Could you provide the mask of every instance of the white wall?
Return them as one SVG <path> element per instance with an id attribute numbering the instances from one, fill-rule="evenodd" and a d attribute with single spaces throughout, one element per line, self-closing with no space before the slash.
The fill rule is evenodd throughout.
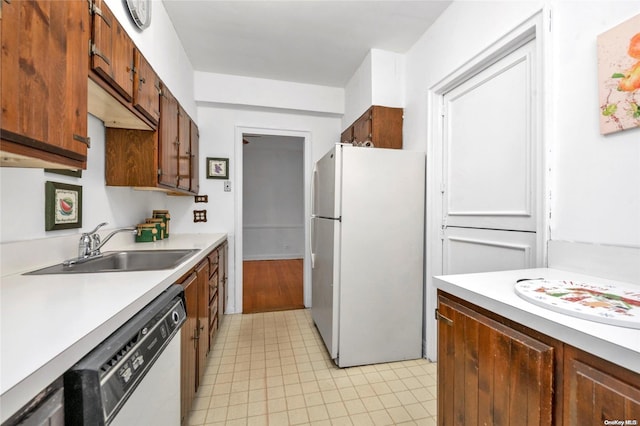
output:
<path id="1" fill-rule="evenodd" d="M 551 52 L 550 75 L 544 76 L 551 90 L 549 101 L 552 111 L 547 110 L 548 145 L 550 150 L 551 224 L 551 239 L 640 247 L 640 129 L 634 129 L 607 136 L 600 136 L 598 126 L 597 65 L 596 36 L 640 12 L 638 2 L 589 1 L 510 2 L 458 1 L 452 4 L 406 55 L 407 79 L 404 129 L 404 146 L 409 149 L 424 149 L 428 148 L 427 107 L 427 90 L 544 6 L 548 7 L 552 14 L 551 44 L 546 48 Z"/>
<path id="2" fill-rule="evenodd" d="M 161 193 L 134 190 L 130 188 L 105 186 L 104 160 L 105 156 L 105 129 L 101 121 L 89 114 L 88 119 L 88 133 L 92 143 L 88 153 L 87 168 L 80 179 L 45 172 L 41 169 L 0 168 L 0 242 L 27 240 L 77 234 L 81 229 L 53 231 L 44 232 L 44 181 L 51 181 L 81 185 L 83 189 L 83 230 L 88 231 L 100 222 L 109 222 L 108 229 L 136 224 L 150 216 L 153 209 L 167 208 L 169 198 Z M 196 110 L 193 92 L 193 70 L 161 2 L 153 0 L 152 25 L 143 32 L 138 32 L 128 17 L 123 1 L 107 0 L 108 5 L 150 63 L 192 117 L 196 120 Z M 186 203 L 194 197 L 172 197 L 171 207 L 178 213 L 187 211 Z M 174 232 L 181 232 L 177 226 L 172 228 Z M 71 254 L 75 253 L 76 247 L 72 247 Z"/>
<path id="3" fill-rule="evenodd" d="M 640 13 L 640 2 L 590 2 L 586 8 L 584 2 L 553 2 L 553 102 L 555 119 L 551 144 L 553 155 L 552 173 L 551 239 L 613 245 L 640 247 L 640 127 L 604 136 L 599 135 L 599 115 L 597 75 L 597 35 Z"/>
<path id="4" fill-rule="evenodd" d="M 262 260 L 303 258 L 305 253 L 305 226 L 304 150 L 304 139 L 298 137 L 264 136 L 251 139 L 250 143 L 243 146 L 243 260 Z"/>
<path id="5" fill-rule="evenodd" d="M 150 217 L 153 209 L 164 209 L 166 205 L 166 196 L 157 192 L 137 191 L 127 187 L 105 187 L 105 136 L 104 127 L 100 119 L 88 115 L 88 133 L 91 138 L 92 144 L 88 156 L 87 169 L 83 171 L 81 179 L 45 172 L 41 169 L 0 168 L 0 195 L 1 199 L 0 234 L 1 242 L 27 240 L 75 234 L 79 233 L 80 229 L 45 231 L 44 209 L 45 201 L 44 181 L 51 181 L 82 186 L 83 200 L 83 223 L 82 230 L 88 231 L 101 222 L 108 222 L 107 229 L 133 225 L 143 222 L 145 218 Z M 77 247 L 69 247 L 72 256 L 76 251 Z"/>
<path id="6" fill-rule="evenodd" d="M 242 211 L 236 211 L 237 197 L 241 198 L 242 170 L 242 140 L 237 138 L 237 128 L 261 129 L 250 133 L 264 133 L 263 128 L 277 134 L 304 133 L 309 135 L 309 140 L 305 146 L 305 192 L 309 187 L 311 170 L 309 166 L 330 149 L 339 139 L 341 121 L 339 117 L 307 111 L 298 111 L 258 108 L 252 108 L 247 106 L 219 105 L 214 103 L 198 102 L 198 119 L 200 134 L 200 156 L 201 160 L 200 183 L 200 193 L 208 195 L 209 200 L 208 204 L 197 205 L 198 208 L 206 208 L 209 221 L 205 224 L 192 222 L 188 214 L 181 215 L 176 221 L 184 232 L 224 232 L 229 234 L 229 290 L 228 313 L 239 312 L 241 297 L 241 286 L 236 281 L 236 274 L 241 273 L 241 259 L 237 253 L 238 235 L 242 230 Z M 223 180 L 204 179 L 204 161 L 206 157 L 230 158 L 230 178 L 232 186 L 232 192 L 223 192 Z M 173 213 L 175 209 L 169 200 L 169 208 L 172 212 L 172 227 L 174 224 Z M 306 161 L 307 148 L 311 157 Z M 191 208 L 197 206 L 193 204 L 188 207 L 190 213 Z"/>
<path id="7" fill-rule="evenodd" d="M 580 241 L 595 245 L 640 246 L 640 128 L 605 137 L 598 133 L 598 114 L 596 36 L 600 33 L 639 13 L 638 2 L 582 1 L 519 2 L 455 1 L 441 16 L 406 55 L 406 99 L 404 115 L 404 148 L 430 151 L 429 129 L 428 90 L 540 10 L 551 11 L 551 31 L 545 38 L 547 54 L 545 68 L 546 106 L 544 119 L 547 159 L 550 169 L 547 174 L 551 200 L 550 239 Z M 428 340 L 435 336 L 435 325 L 430 311 L 425 313 L 425 327 Z M 429 284 L 433 269 L 427 252 L 427 297 L 432 299 L 436 296 Z M 435 359 L 435 349 L 432 345 L 426 354 Z M 428 184 L 433 177 L 428 166 L 427 174 Z M 432 306 L 433 300 L 426 300 L 426 307 Z M 428 198 L 427 207 L 433 202 Z"/>
<path id="8" fill-rule="evenodd" d="M 400 54 L 379 49 L 371 49 L 345 87 L 345 104 L 342 125 L 343 130 L 349 126 L 356 120 L 372 105 L 378 105 L 390 107 L 403 107 L 405 102 L 405 56 Z"/>

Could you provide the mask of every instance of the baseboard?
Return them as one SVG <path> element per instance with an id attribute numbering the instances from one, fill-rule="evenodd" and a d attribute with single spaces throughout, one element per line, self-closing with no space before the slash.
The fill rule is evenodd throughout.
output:
<path id="1" fill-rule="evenodd" d="M 284 260 L 301 259 L 305 258 L 303 254 L 268 254 L 264 255 L 245 255 L 243 258 L 244 261 L 250 261 L 271 260 Z"/>

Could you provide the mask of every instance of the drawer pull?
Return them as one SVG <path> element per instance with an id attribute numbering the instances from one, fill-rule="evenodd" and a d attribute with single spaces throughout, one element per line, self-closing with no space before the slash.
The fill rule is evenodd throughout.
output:
<path id="1" fill-rule="evenodd" d="M 441 321 L 443 321 L 446 325 L 451 326 L 453 326 L 454 322 L 450 319 L 440 313 L 438 309 L 436 309 L 435 312 L 435 319 Z"/>

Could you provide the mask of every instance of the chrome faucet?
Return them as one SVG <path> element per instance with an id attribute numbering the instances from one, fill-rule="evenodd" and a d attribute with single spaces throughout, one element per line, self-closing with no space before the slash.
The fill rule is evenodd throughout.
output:
<path id="1" fill-rule="evenodd" d="M 134 227 L 128 227 L 117 229 L 111 232 L 102 242 L 100 236 L 97 232 L 101 227 L 108 224 L 104 222 L 98 225 L 90 232 L 82 234 L 79 241 L 78 252 L 78 257 L 74 259 L 70 259 L 64 262 L 64 265 L 69 266 L 77 263 L 81 263 L 102 256 L 101 249 L 109 240 L 114 235 L 121 232 L 130 232 L 134 233 L 138 230 Z"/>

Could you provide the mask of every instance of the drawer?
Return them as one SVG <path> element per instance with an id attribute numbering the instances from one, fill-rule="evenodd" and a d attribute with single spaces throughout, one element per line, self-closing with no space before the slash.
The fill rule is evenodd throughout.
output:
<path id="1" fill-rule="evenodd" d="M 209 267 L 209 274 L 211 278 L 218 270 L 219 258 L 219 254 L 217 249 L 213 251 L 208 255 Z"/>
<path id="2" fill-rule="evenodd" d="M 210 288 L 209 297 L 209 301 L 211 302 L 216 295 L 217 297 L 219 279 L 218 281 L 218 273 L 216 272 L 209 280 L 209 290 Z"/>
<path id="3" fill-rule="evenodd" d="M 213 319 L 217 317 L 218 309 L 218 301 L 217 294 L 210 303 L 209 306 L 209 320 L 210 324 L 212 323 Z"/>
<path id="4" fill-rule="evenodd" d="M 216 333 L 217 335 L 218 325 L 218 318 L 216 317 L 210 326 L 209 337 L 209 348 L 211 349 Z"/>

